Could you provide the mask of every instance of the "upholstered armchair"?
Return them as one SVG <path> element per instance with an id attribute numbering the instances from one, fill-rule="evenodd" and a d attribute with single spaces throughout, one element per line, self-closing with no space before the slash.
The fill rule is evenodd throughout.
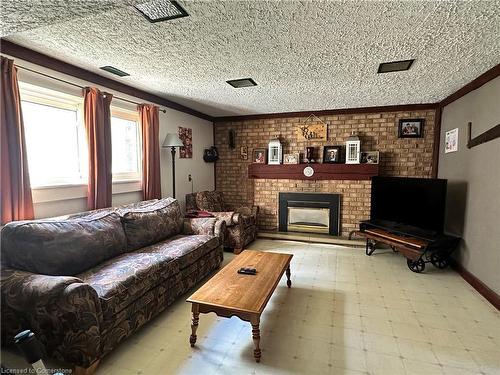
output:
<path id="1" fill-rule="evenodd" d="M 237 254 L 241 252 L 243 248 L 255 239 L 257 234 L 257 227 L 256 223 L 258 210 L 258 206 L 248 207 L 244 206 L 234 207 L 224 202 L 222 192 L 212 191 L 203 191 L 186 195 L 186 211 L 206 211 L 219 219 L 224 221 L 226 225 L 226 233 L 224 241 L 224 246 L 231 249 Z"/>

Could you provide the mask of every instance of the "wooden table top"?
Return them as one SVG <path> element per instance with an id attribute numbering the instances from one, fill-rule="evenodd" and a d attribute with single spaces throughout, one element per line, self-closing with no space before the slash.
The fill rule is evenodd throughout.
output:
<path id="1" fill-rule="evenodd" d="M 278 253 L 249 250 L 245 250 L 234 259 L 192 295 L 187 300 L 187 302 L 203 304 L 238 311 L 261 314 L 263 310 L 292 259 L 293 255 Z M 252 275 L 237 274 L 237 271 L 243 267 L 247 267 L 256 268 L 258 274 Z"/>

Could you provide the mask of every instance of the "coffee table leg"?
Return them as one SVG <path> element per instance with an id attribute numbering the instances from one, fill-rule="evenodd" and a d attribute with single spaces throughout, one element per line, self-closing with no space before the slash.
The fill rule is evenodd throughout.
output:
<path id="1" fill-rule="evenodd" d="M 252 332 L 252 336 L 254 343 L 255 348 L 254 349 L 254 357 L 256 362 L 260 362 L 261 355 L 260 342 L 260 330 L 259 326 L 260 322 L 260 316 L 254 316 L 251 318 Z"/>
<path id="2" fill-rule="evenodd" d="M 287 283 L 288 288 L 290 288 L 292 284 L 291 281 L 291 273 L 290 266 L 289 264 L 286 270 L 287 282 Z"/>
<path id="3" fill-rule="evenodd" d="M 198 326 L 199 320 L 199 305 L 193 302 L 192 307 L 192 323 L 191 325 L 192 333 L 190 337 L 190 344 L 193 348 L 195 344 L 197 339 L 197 335 L 196 334 Z"/>

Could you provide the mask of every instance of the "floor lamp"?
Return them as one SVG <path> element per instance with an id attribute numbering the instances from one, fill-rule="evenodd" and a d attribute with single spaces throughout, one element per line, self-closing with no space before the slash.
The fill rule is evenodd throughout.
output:
<path id="1" fill-rule="evenodd" d="M 184 145 L 180 138 L 179 137 L 176 133 L 168 133 L 162 145 L 163 148 L 167 148 L 169 147 L 171 148 L 172 160 L 172 170 L 173 192 L 173 198 L 177 197 L 176 196 L 175 189 L 176 186 L 175 181 L 175 161 L 176 147 L 183 147 Z"/>

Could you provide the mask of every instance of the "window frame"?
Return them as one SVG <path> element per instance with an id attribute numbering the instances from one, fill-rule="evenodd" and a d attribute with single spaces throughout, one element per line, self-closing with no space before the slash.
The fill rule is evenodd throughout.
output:
<path id="1" fill-rule="evenodd" d="M 114 117 L 119 118 L 125 120 L 132 121 L 137 123 L 137 161 L 138 163 L 137 168 L 137 172 L 113 173 L 112 178 L 113 183 L 118 183 L 141 182 L 142 180 L 142 137 L 141 126 L 138 112 L 118 107 L 111 106 L 111 118 Z M 111 127 L 112 125 L 112 118 L 111 120 Z"/>
<path id="2" fill-rule="evenodd" d="M 59 109 L 75 111 L 77 116 L 76 121 L 76 131 L 77 137 L 76 142 L 78 146 L 78 160 L 80 179 L 72 181 L 70 180 L 47 180 L 40 184 L 34 184 L 30 180 L 32 190 L 45 189 L 51 189 L 65 187 L 87 186 L 88 182 L 88 169 L 87 144 L 85 140 L 85 130 L 83 124 L 83 98 L 81 97 L 34 85 L 20 81 L 19 86 L 21 103 L 25 102 Z"/>

